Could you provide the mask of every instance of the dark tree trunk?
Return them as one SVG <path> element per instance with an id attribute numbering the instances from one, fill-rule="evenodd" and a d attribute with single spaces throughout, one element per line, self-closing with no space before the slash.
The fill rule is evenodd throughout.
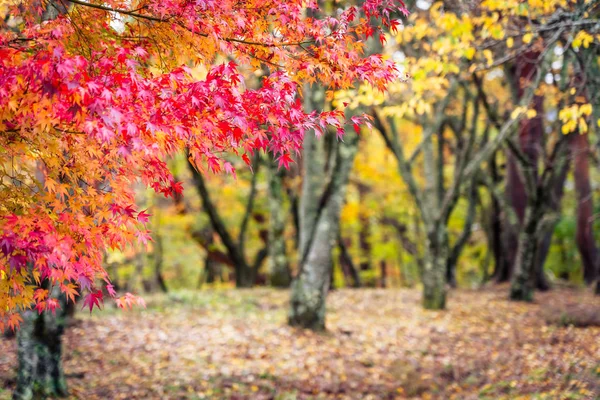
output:
<path id="1" fill-rule="evenodd" d="M 542 237 L 538 246 L 538 253 L 536 257 L 536 288 L 541 291 L 546 291 L 550 289 L 550 285 L 544 272 L 544 265 L 551 245 L 555 227 L 559 220 L 559 217 L 566 178 L 568 174 L 570 164 L 568 151 L 560 157 L 566 157 L 565 162 L 560 164 L 560 170 L 557 174 L 554 182 L 552 182 L 552 186 L 548 192 L 550 196 L 546 200 L 549 204 L 551 211 L 557 214 L 553 222 L 546 227 L 546 231 L 542 233 Z"/>
<path id="2" fill-rule="evenodd" d="M 508 153 L 507 158 L 506 191 L 509 203 L 512 207 L 517 215 L 519 223 L 522 227 L 527 200 L 526 190 L 519 174 L 517 162 L 514 155 Z M 498 274 L 497 278 L 498 282 L 505 282 L 510 280 L 513 274 L 515 262 L 517 254 L 519 232 L 509 228 L 504 230 L 504 240 L 503 249 L 505 260 L 505 264 L 502 271 Z M 509 226 L 508 220 L 505 220 L 505 226 Z"/>
<path id="3" fill-rule="evenodd" d="M 382 288 L 386 288 L 387 286 L 387 264 L 385 260 L 381 260 L 380 263 L 380 287 Z"/>
<path id="4" fill-rule="evenodd" d="M 53 296 L 58 297 L 61 308 L 56 310 L 55 315 L 50 312 L 39 314 L 34 310 L 28 310 L 22 313 L 23 321 L 17 334 L 18 358 L 17 385 L 12 398 L 18 400 L 40 399 L 50 397 L 63 397 L 67 395 L 67 387 L 62 365 L 62 337 L 65 329 L 66 311 L 66 298 L 56 286 L 52 291 Z"/>
<path id="5" fill-rule="evenodd" d="M 585 282 L 589 284 L 593 282 L 597 277 L 598 252 L 592 230 L 593 220 L 593 196 L 590 183 L 589 166 L 589 148 L 588 135 L 580 133 L 576 131 L 569 134 L 569 144 L 574 163 L 574 176 L 577 199 L 577 217 L 576 240 L 583 266 L 583 273 Z"/>
<path id="6" fill-rule="evenodd" d="M 162 236 L 157 233 L 155 236 L 155 246 L 153 254 L 154 260 L 154 275 L 155 285 L 164 293 L 168 293 L 168 288 L 162 274 L 163 260 L 163 256 L 164 252 Z"/>
<path id="7" fill-rule="evenodd" d="M 256 177 L 258 166 L 257 160 L 255 157 L 254 168 L 254 174 L 252 178 L 252 183 L 245 214 L 240 231 L 240 236 L 237 241 L 234 240 L 227 228 L 210 196 L 202 174 L 197 171 L 191 162 L 188 163 L 194 179 L 195 185 L 202 200 L 203 208 L 209 218 L 212 228 L 220 238 L 227 251 L 227 256 L 235 271 L 235 277 L 236 287 L 241 288 L 249 288 L 253 286 L 257 275 L 257 271 L 249 265 L 245 258 L 244 243 L 245 233 L 252 210 L 256 191 Z"/>
<path id="8" fill-rule="evenodd" d="M 534 187 L 527 187 L 523 181 L 523 173 L 531 174 L 534 186 L 538 181 L 538 162 L 543 146 L 544 129 L 542 117 L 544 112 L 543 104 L 544 96 L 534 96 L 531 106 L 537 113 L 536 117 L 523 119 L 519 122 L 518 141 L 518 148 L 525 160 L 520 162 L 512 150 L 508 157 L 507 182 L 507 195 L 520 223 L 520 230 L 518 234 L 509 229 L 506 233 L 506 243 L 505 248 L 508 252 L 513 287 L 516 292 L 521 292 L 515 287 L 523 285 L 519 285 L 525 273 L 529 280 L 535 280 L 537 251 L 539 243 L 535 232 L 528 231 L 534 223 L 537 228 L 538 221 L 526 221 L 528 211 L 530 218 L 542 210 L 542 206 L 537 207 L 538 201 L 529 198 L 537 193 L 528 193 L 528 191 L 538 190 Z M 519 56 L 516 61 L 514 81 L 516 92 L 516 100 L 520 102 L 538 69 L 537 60 L 539 53 L 532 51 Z M 511 298 L 522 296 L 511 291 Z M 536 240 L 536 244 L 523 242 L 531 239 Z M 519 277 L 515 276 L 518 263 L 519 265 Z M 543 265 L 538 275 L 543 276 Z M 523 286 L 524 290 L 528 293 L 528 287 Z M 530 295 L 526 292 L 524 298 Z M 523 171 L 526 167 L 530 171 Z M 528 255 L 529 250 L 534 252 Z M 527 211 L 531 207 L 536 208 Z M 523 165 L 524 161 L 527 165 Z M 512 249 L 516 249 L 516 253 Z"/>
<path id="9" fill-rule="evenodd" d="M 350 287 L 357 288 L 361 287 L 361 283 L 360 276 L 356 267 L 348 250 L 347 245 L 348 240 L 339 235 L 338 237 L 339 253 L 339 262 L 343 273 L 346 286 Z"/>
<path id="10" fill-rule="evenodd" d="M 501 207 L 495 195 L 491 194 L 490 234 L 491 247 L 494 257 L 494 266 L 493 279 L 497 282 L 508 282 L 510 278 L 511 263 L 506 250 L 504 238 L 506 237 L 505 231 L 509 230 L 504 227 L 504 225 L 508 226 L 508 220 L 503 225 Z M 494 154 L 489 164 L 491 178 L 494 185 L 502 180 L 498 170 L 498 166 L 496 160 L 496 154 Z"/>
<path id="11" fill-rule="evenodd" d="M 372 265 L 371 256 L 371 252 L 370 233 L 371 229 L 370 224 L 370 219 L 368 211 L 369 207 L 366 203 L 366 199 L 369 189 L 367 185 L 360 183 L 356 186 L 358 187 L 360 207 L 359 216 L 359 221 L 360 225 L 359 236 L 360 260 L 360 270 L 370 270 Z"/>

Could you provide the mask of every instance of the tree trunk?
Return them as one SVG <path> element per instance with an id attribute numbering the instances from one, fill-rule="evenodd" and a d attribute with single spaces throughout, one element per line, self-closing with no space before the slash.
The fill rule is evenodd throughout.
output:
<path id="1" fill-rule="evenodd" d="M 361 271 L 370 270 L 372 266 L 371 253 L 370 233 L 371 229 L 370 224 L 370 217 L 367 209 L 369 209 L 366 198 L 370 188 L 366 184 L 359 183 L 357 186 L 359 194 L 359 202 L 360 206 L 358 215 L 360 227 L 359 234 L 359 238 L 360 260 L 359 267 Z"/>
<path id="2" fill-rule="evenodd" d="M 164 252 L 162 236 L 156 231 L 155 240 L 155 247 L 153 252 L 154 262 L 154 275 L 155 285 L 160 291 L 164 293 L 168 293 L 168 288 L 165 280 L 162 274 L 163 260 L 164 260 L 163 256 Z"/>
<path id="3" fill-rule="evenodd" d="M 271 285 L 277 287 L 289 287 L 291 280 L 291 274 L 286 253 L 286 246 L 284 233 L 285 229 L 285 212 L 283 208 L 283 185 L 282 181 L 284 171 L 278 171 L 276 166 L 274 160 L 269 160 L 269 201 L 268 199 L 270 213 L 268 237 L 269 273 L 269 280 Z"/>
<path id="4" fill-rule="evenodd" d="M 354 133 L 346 133 L 343 142 L 337 142 L 334 157 L 334 164 L 330 166 L 329 181 L 322 193 L 319 189 L 323 186 L 324 168 L 314 168 L 323 162 L 314 158 L 323 153 L 324 139 L 318 140 L 309 132 L 305 137 L 304 158 L 305 172 L 300 210 L 300 220 L 301 230 L 300 235 L 299 272 L 292 284 L 291 307 L 288 321 L 290 325 L 315 330 L 325 330 L 325 300 L 330 285 L 332 260 L 332 249 L 336 242 L 339 229 L 340 212 L 344 201 L 347 183 L 358 145 L 358 136 Z"/>
<path id="5" fill-rule="evenodd" d="M 17 385 L 12 398 L 17 400 L 40 399 L 50 397 L 65 397 L 68 393 L 62 365 L 62 336 L 64 332 L 66 315 L 66 298 L 56 286 L 52 291 L 53 296 L 58 297 L 61 308 L 56 310 L 55 315 L 50 312 L 39 314 L 34 310 L 28 310 L 22 313 L 23 320 L 17 335 L 18 359 Z"/>
<path id="6" fill-rule="evenodd" d="M 385 260 L 380 260 L 380 287 L 382 288 L 386 288 L 387 286 L 387 264 Z"/>
<path id="7" fill-rule="evenodd" d="M 449 253 L 447 232 L 445 224 L 437 224 L 437 226 L 432 228 L 428 228 L 428 233 L 426 239 L 422 278 L 423 284 L 423 305 L 425 309 L 436 310 L 441 310 L 445 308 L 446 298 L 446 271 Z"/>
<path id="8" fill-rule="evenodd" d="M 574 160 L 574 177 L 577 196 L 577 218 L 576 241 L 583 265 L 583 273 L 585 282 L 589 284 L 593 282 L 597 277 L 597 272 L 598 254 L 592 229 L 593 221 L 593 196 L 590 183 L 589 168 L 589 149 L 588 134 L 580 134 L 577 130 L 569 135 L 569 144 L 572 156 Z"/>
<path id="9" fill-rule="evenodd" d="M 257 272 L 250 266 L 246 260 L 244 250 L 244 236 L 248 221 L 252 210 L 254 197 L 256 193 L 256 178 L 258 163 L 255 158 L 254 172 L 251 189 L 245 215 L 240 230 L 240 236 L 237 242 L 232 237 L 227 228 L 210 196 L 203 176 L 196 169 L 191 162 L 188 163 L 193 177 L 196 188 L 201 198 L 204 211 L 208 215 L 212 228 L 217 234 L 221 240 L 227 251 L 227 255 L 235 271 L 235 277 L 236 287 L 241 288 L 249 288 L 253 286 L 255 281 Z"/>
<path id="10" fill-rule="evenodd" d="M 523 225 L 519 236 L 518 245 L 513 276 L 511 284 L 510 297 L 512 300 L 525 301 L 533 301 L 534 284 L 536 264 L 536 256 L 538 245 L 538 237 L 537 233 L 541 215 L 537 212 L 541 207 L 536 207 L 535 203 L 530 201 L 526 207 Z"/>
<path id="11" fill-rule="evenodd" d="M 550 197 L 547 201 L 551 209 L 557 216 L 550 225 L 546 227 L 545 232 L 542 233 L 536 257 L 536 264 L 535 285 L 538 290 L 545 291 L 550 289 L 550 285 L 544 272 L 544 265 L 551 246 L 553 236 L 556 225 L 559 221 L 559 217 L 566 178 L 569 170 L 568 153 L 560 156 L 566 158 L 565 162 L 561 164 L 560 169 L 556 175 L 556 178 L 548 192 Z"/>
<path id="12" fill-rule="evenodd" d="M 343 238 L 340 233 L 338 237 L 339 255 L 339 261 L 344 277 L 345 283 L 347 287 L 360 288 L 361 284 L 360 276 L 349 252 L 347 247 L 349 240 Z"/>
<path id="13" fill-rule="evenodd" d="M 504 239 L 505 235 L 505 231 L 509 229 L 504 228 L 502 218 L 502 211 L 498 199 L 494 195 L 490 193 L 491 199 L 490 232 L 490 240 L 494 258 L 494 271 L 492 275 L 494 280 L 498 282 L 506 282 L 510 280 L 510 261 L 507 256 Z M 489 165 L 492 182 L 496 184 L 503 179 L 498 172 L 498 166 L 496 160 L 496 153 L 491 158 Z"/>
<path id="14" fill-rule="evenodd" d="M 543 96 L 534 96 L 530 107 L 536 110 L 536 116 L 532 118 L 524 118 L 519 121 L 518 140 L 518 146 L 529 164 L 528 168 L 533 168 L 534 179 L 537 183 L 538 176 L 537 169 L 538 162 L 543 146 L 544 128 L 542 119 L 544 114 L 543 101 Z M 528 205 L 529 197 L 535 194 L 528 193 L 519 171 L 522 167 L 511 150 L 508 156 L 507 177 L 506 189 L 509 201 L 516 213 L 521 226 L 520 231 L 525 230 L 525 216 Z M 530 51 L 517 57 L 513 73 L 513 93 L 516 103 L 522 99 L 539 67 L 535 61 L 539 57 L 539 53 L 535 51 Z M 522 234 L 509 229 L 505 233 L 506 240 L 505 245 L 509 262 L 509 276 L 513 275 L 519 254 L 511 250 L 518 249 L 521 243 Z"/>

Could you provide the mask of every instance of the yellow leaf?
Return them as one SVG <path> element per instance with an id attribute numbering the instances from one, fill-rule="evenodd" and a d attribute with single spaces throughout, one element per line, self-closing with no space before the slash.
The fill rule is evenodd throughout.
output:
<path id="1" fill-rule="evenodd" d="M 508 48 L 512 48 L 514 44 L 514 39 L 511 37 L 509 37 L 506 42 L 506 44 Z"/>
<path id="2" fill-rule="evenodd" d="M 579 121 L 578 125 L 580 133 L 587 133 L 588 131 L 588 125 L 584 118 L 580 118 Z"/>
<path id="3" fill-rule="evenodd" d="M 511 119 L 515 119 L 519 118 L 520 115 L 524 112 L 524 108 L 522 107 L 516 107 L 511 114 Z"/>
<path id="4" fill-rule="evenodd" d="M 528 44 L 532 41 L 533 35 L 530 33 L 528 33 L 523 36 L 523 43 Z"/>
<path id="5" fill-rule="evenodd" d="M 581 105 L 579 108 L 581 115 L 589 116 L 592 112 L 592 105 L 588 103 L 587 104 Z"/>
<path id="6" fill-rule="evenodd" d="M 529 119 L 531 119 L 537 116 L 537 111 L 533 109 L 528 109 L 526 113 L 526 117 Z"/>
<path id="7" fill-rule="evenodd" d="M 467 59 L 472 60 L 475 54 L 475 50 L 473 47 L 469 47 L 469 48 L 465 50 L 464 54 Z"/>

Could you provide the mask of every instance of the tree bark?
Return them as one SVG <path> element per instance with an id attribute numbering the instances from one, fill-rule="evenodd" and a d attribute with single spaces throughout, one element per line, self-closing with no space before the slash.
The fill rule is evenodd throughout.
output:
<path id="1" fill-rule="evenodd" d="M 564 151 L 566 139 L 561 136 L 549 158 L 549 163 L 539 177 L 525 165 L 525 161 L 520 161 L 528 199 L 524 218 L 519 235 L 519 240 L 513 278 L 511 283 L 510 298 L 514 300 L 533 301 L 533 291 L 536 285 L 545 280 L 543 268 L 543 263 L 540 259 L 540 246 L 545 235 L 555 223 L 556 218 L 548 217 L 548 211 L 558 208 L 559 200 L 553 197 L 556 191 L 556 186 L 560 184 L 566 173 L 568 155 Z M 518 156 L 522 160 L 522 155 Z"/>
<path id="2" fill-rule="evenodd" d="M 598 252 L 592 230 L 593 216 L 593 196 L 590 183 L 589 166 L 589 148 L 588 135 L 576 131 L 569 134 L 569 145 L 574 162 L 574 176 L 577 202 L 577 218 L 576 241 L 583 265 L 583 273 L 585 282 L 591 284 L 597 277 Z"/>
<path id="3" fill-rule="evenodd" d="M 323 162 L 325 151 L 325 143 L 324 138 L 317 140 L 313 134 L 309 133 L 305 136 L 303 153 L 305 170 L 300 208 L 300 226 L 299 271 L 291 286 L 291 305 L 288 321 L 290 325 L 315 330 L 325 330 L 325 300 L 331 281 L 332 249 L 336 242 L 339 229 L 339 220 L 351 169 L 358 146 L 358 134 L 347 132 L 342 141 L 335 142 L 335 146 L 330 155 L 328 181 L 326 177 L 326 166 Z M 314 110 L 322 100 L 324 94 L 322 90 L 317 90 L 314 97 L 307 99 Z M 323 181 L 328 182 L 323 189 Z"/>
<path id="4" fill-rule="evenodd" d="M 541 237 L 536 258 L 536 262 L 535 285 L 538 290 L 545 291 L 550 289 L 550 285 L 544 271 L 544 265 L 549 252 L 555 228 L 559 220 L 562 199 L 564 192 L 564 187 L 569 168 L 569 154 L 567 153 L 561 156 L 567 159 L 560 165 L 560 169 L 556 174 L 556 178 L 548 192 L 550 196 L 547 200 L 550 210 L 557 215 L 541 234 Z"/>
<path id="5" fill-rule="evenodd" d="M 447 230 L 445 225 L 440 224 L 435 227 L 429 227 L 426 237 L 425 244 L 425 249 L 422 278 L 423 284 L 423 305 L 425 309 L 436 310 L 444 310 L 446 302 L 446 273 L 449 254 Z"/>
<path id="6" fill-rule="evenodd" d="M 511 284 L 510 297 L 512 300 L 525 301 L 533 301 L 534 277 L 536 258 L 535 260 L 538 244 L 538 238 L 537 233 L 539 220 L 542 216 L 535 212 L 540 209 L 533 201 L 529 201 L 525 211 L 523 225 L 519 237 L 513 277 Z"/>
<path id="7" fill-rule="evenodd" d="M 13 400 L 20 400 L 39 399 L 50 397 L 65 397 L 68 393 L 61 360 L 62 350 L 62 337 L 65 329 L 66 311 L 66 298 L 56 285 L 51 291 L 51 295 L 59 298 L 60 308 L 56 310 L 56 315 L 49 312 L 38 313 L 34 310 L 27 310 L 22 313 L 23 321 L 17 334 L 18 358 L 17 386 L 13 394 Z"/>

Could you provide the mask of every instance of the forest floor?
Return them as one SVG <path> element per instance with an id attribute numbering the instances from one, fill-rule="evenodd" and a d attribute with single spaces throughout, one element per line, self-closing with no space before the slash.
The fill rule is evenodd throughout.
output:
<path id="1" fill-rule="evenodd" d="M 381 399 L 595 399 L 600 398 L 600 328 L 567 326 L 568 317 L 559 310 L 579 303 L 591 317 L 600 315 L 600 301 L 587 292 L 563 289 L 537 294 L 534 304 L 513 303 L 506 300 L 506 287 L 482 290 L 451 292 L 447 312 L 422 311 L 417 290 L 373 289 L 332 291 L 328 299 L 327 333 L 310 333 L 285 326 L 288 292 L 265 289 L 243 290 L 214 290 L 146 296 L 148 309 L 124 312 L 109 308 L 91 315 L 80 311 L 66 334 L 64 365 L 73 399 Z M 14 384 L 16 340 L 2 339 L 0 343 L 0 399 L 7 399 Z"/>

